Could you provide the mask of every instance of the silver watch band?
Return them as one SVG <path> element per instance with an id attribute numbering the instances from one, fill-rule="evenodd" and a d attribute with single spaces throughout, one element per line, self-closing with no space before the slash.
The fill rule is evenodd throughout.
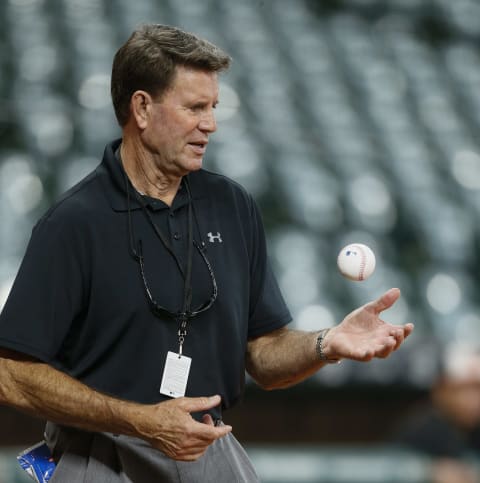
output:
<path id="1" fill-rule="evenodd" d="M 326 356 L 324 352 L 323 343 L 326 336 L 330 329 L 326 328 L 321 330 L 318 335 L 316 343 L 316 352 L 319 359 L 324 362 L 332 364 L 333 363 L 340 363 L 342 359 L 331 359 Z"/>

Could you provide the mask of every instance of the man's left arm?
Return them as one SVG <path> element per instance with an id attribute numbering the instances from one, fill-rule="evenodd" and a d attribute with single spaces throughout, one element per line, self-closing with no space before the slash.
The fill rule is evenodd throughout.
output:
<path id="1" fill-rule="evenodd" d="M 368 361 L 374 358 L 385 358 L 398 348 L 413 330 L 413 324 L 395 325 L 384 322 L 380 317 L 381 312 L 391 307 L 400 296 L 399 289 L 390 289 L 378 299 L 368 303 L 348 314 L 340 324 L 329 330 L 322 343 L 322 352 L 327 359 L 349 359 L 359 361 Z M 246 360 L 246 370 L 263 389 L 285 388 L 297 384 L 312 375 L 326 364 L 318 355 L 317 346 L 318 332 L 307 332 L 282 328 L 248 341 Z"/>

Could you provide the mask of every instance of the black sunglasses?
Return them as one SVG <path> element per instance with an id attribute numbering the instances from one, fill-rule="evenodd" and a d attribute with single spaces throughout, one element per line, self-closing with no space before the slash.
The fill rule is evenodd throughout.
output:
<path id="1" fill-rule="evenodd" d="M 212 287 L 212 292 L 209 300 L 205 302 L 195 309 L 185 313 L 180 311 L 174 312 L 160 305 L 153 297 L 146 278 L 145 271 L 145 259 L 143 255 L 142 245 L 142 241 L 139 240 L 136 251 L 133 254 L 139 264 L 144 288 L 147 297 L 152 310 L 157 316 L 166 316 L 174 319 L 180 321 L 188 320 L 211 308 L 217 299 L 218 292 L 217 285 L 213 269 L 202 247 L 193 239 L 193 244 L 199 253 L 207 268 L 210 276 Z"/>

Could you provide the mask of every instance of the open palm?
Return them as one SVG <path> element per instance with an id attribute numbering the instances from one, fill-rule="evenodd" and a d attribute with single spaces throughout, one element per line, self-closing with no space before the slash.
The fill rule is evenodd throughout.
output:
<path id="1" fill-rule="evenodd" d="M 398 348 L 413 330 L 414 326 L 410 323 L 403 325 L 394 325 L 384 322 L 380 317 L 381 312 L 391 307 L 400 296 L 400 289 L 394 288 L 384 293 L 379 299 L 368 303 L 348 314 L 340 324 L 329 331 L 324 343 L 325 351 L 329 358 L 346 358 L 361 361 L 368 361 L 375 357 L 385 358 Z"/>

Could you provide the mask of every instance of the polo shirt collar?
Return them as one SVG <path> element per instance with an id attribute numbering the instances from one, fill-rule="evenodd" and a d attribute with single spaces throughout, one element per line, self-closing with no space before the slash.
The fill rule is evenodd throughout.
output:
<path id="1" fill-rule="evenodd" d="M 106 145 L 101 165 L 97 169 L 97 173 L 100 177 L 107 197 L 113 210 L 119 212 L 124 212 L 128 210 L 127 197 L 125 186 L 125 173 L 120 161 L 116 154 L 121 144 L 122 139 L 118 139 Z M 142 197 L 143 203 L 154 211 L 165 209 L 170 209 L 174 211 L 188 204 L 188 198 L 183 180 L 173 202 L 171 208 L 161 200 L 144 195 L 138 194 Z M 132 191 L 130 191 L 130 210 L 137 210 L 142 208 Z M 192 184 L 193 178 L 196 178 L 196 173 L 191 173 L 187 175 L 190 182 L 193 200 L 200 198 L 199 191 L 192 188 Z"/>

